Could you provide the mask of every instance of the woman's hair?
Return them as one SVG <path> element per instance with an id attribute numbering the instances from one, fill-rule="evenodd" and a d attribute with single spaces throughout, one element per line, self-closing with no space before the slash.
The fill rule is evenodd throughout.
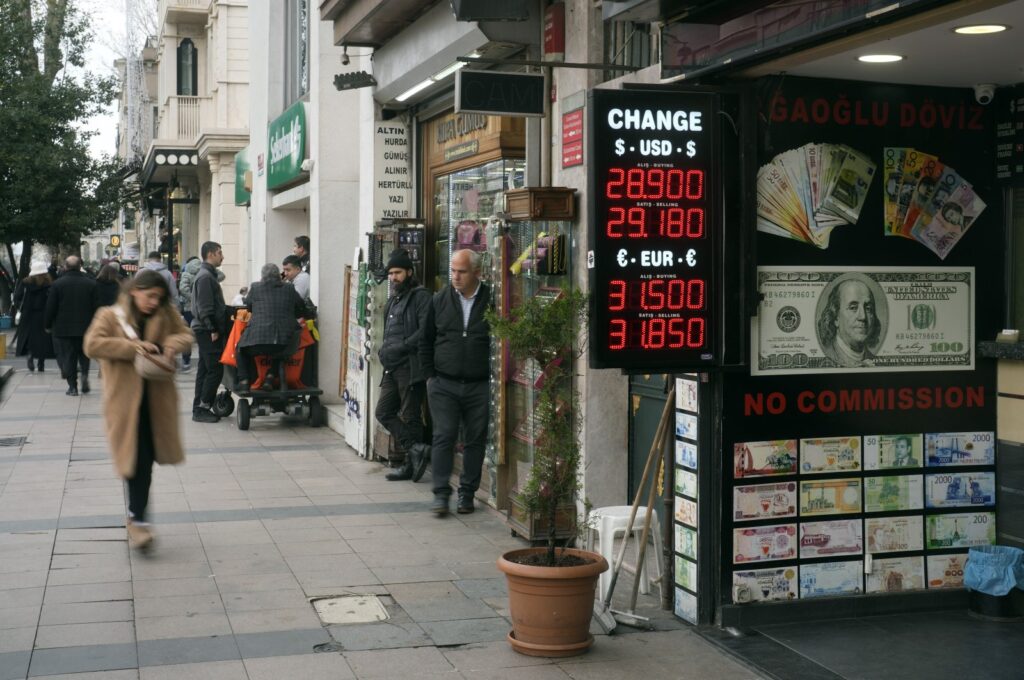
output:
<path id="1" fill-rule="evenodd" d="M 266 263 L 261 270 L 261 282 L 267 283 L 273 281 L 280 281 L 281 276 L 280 271 L 277 265 L 273 263 Z"/>
<path id="2" fill-rule="evenodd" d="M 147 290 L 155 288 L 159 288 L 163 293 L 162 305 L 169 306 L 171 303 L 170 289 L 165 279 L 156 270 L 143 269 L 134 277 L 127 282 L 123 289 L 125 293 L 129 293 L 134 290 Z"/>
<path id="3" fill-rule="evenodd" d="M 47 273 L 28 276 L 23 280 L 27 284 L 33 284 L 37 286 L 44 286 L 52 284 L 52 277 Z"/>
<path id="4" fill-rule="evenodd" d="M 120 282 L 120 276 L 118 267 L 108 263 L 101 268 L 97 276 L 97 281 L 109 282 L 107 281 Z"/>

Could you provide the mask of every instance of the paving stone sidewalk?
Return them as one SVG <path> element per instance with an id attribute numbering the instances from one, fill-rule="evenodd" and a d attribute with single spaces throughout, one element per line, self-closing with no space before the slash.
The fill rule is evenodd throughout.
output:
<path id="1" fill-rule="evenodd" d="M 621 626 L 614 636 L 600 636 L 589 654 L 557 662 L 512 653 L 504 639 L 509 627 L 505 583 L 493 562 L 502 551 L 519 546 L 498 514 L 488 510 L 438 519 L 429 514 L 430 483 L 386 482 L 382 466 L 359 458 L 336 433 L 281 418 L 258 418 L 249 432 L 237 431 L 232 418 L 211 426 L 188 421 L 193 376 L 179 376 L 187 461 L 183 466 L 156 469 L 151 500 L 158 541 L 150 556 L 129 552 L 125 538 L 123 488 L 108 459 L 101 412 L 102 380 L 93 378 L 94 393 L 71 399 L 55 369 L 41 374 L 18 369 L 9 381 L 0 414 L 0 680 L 43 678 L 67 680 L 307 680 L 359 678 L 521 679 L 679 678 L 740 680 L 759 677 L 671 618 L 656 612 L 658 631 L 641 633 Z M 310 602 L 314 597 L 375 594 L 389 616 L 384 622 L 323 625 Z"/>

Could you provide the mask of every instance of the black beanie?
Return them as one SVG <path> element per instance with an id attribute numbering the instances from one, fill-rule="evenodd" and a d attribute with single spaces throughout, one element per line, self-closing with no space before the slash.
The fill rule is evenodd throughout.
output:
<path id="1" fill-rule="evenodd" d="M 407 251 L 403 249 L 397 249 L 391 254 L 386 267 L 386 271 L 389 271 L 394 268 L 399 268 L 408 270 L 412 270 L 414 267 L 413 263 Z"/>

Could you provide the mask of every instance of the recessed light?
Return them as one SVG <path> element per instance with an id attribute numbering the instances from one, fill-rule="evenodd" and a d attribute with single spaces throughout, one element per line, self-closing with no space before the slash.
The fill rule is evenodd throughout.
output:
<path id="1" fill-rule="evenodd" d="M 901 61 L 905 58 L 901 55 L 889 54 L 868 54 L 859 56 L 858 60 L 865 63 L 889 63 Z"/>
<path id="2" fill-rule="evenodd" d="M 1003 32 L 1009 29 L 1009 26 L 1000 24 L 985 24 L 981 25 L 968 25 L 955 28 L 953 32 L 963 35 L 980 35 Z"/>

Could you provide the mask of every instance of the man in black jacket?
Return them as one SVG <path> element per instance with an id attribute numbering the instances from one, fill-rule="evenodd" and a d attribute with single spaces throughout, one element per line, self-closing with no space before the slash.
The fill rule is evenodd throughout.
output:
<path id="1" fill-rule="evenodd" d="M 82 374 L 81 389 L 83 394 L 90 391 L 88 376 L 90 361 L 83 351 L 83 338 L 99 305 L 99 291 L 96 281 L 81 273 L 81 258 L 70 255 L 65 261 L 65 272 L 52 286 L 46 303 L 44 326 L 47 331 L 52 333 L 61 371 L 68 384 L 67 396 L 78 396 L 78 371 Z"/>
<path id="2" fill-rule="evenodd" d="M 461 424 L 463 428 L 463 468 L 459 482 L 457 511 L 461 514 L 474 512 L 473 497 L 480 484 L 488 424 L 490 360 L 490 327 L 484 315 L 491 302 L 490 286 L 481 282 L 481 255 L 471 250 L 458 250 L 451 257 L 451 284 L 435 294 L 428 307 L 420 343 L 421 370 L 427 379 L 427 391 L 434 430 L 431 450 L 434 499 L 432 511 L 440 516 L 448 515 L 451 490 L 449 479 L 453 466 L 454 446 Z"/>
<path id="3" fill-rule="evenodd" d="M 211 408 L 223 375 L 223 366 L 220 362 L 226 336 L 226 307 L 216 269 L 223 263 L 223 252 L 219 243 L 208 241 L 201 246 L 203 263 L 192 284 L 191 312 L 193 316 L 191 327 L 196 337 L 199 354 L 199 366 L 197 370 L 193 406 L 193 422 L 216 423 L 220 418 L 212 412 Z"/>
<path id="4" fill-rule="evenodd" d="M 387 271 L 392 290 L 392 294 L 384 310 L 384 335 L 379 356 L 385 370 L 381 383 L 381 393 L 376 406 L 375 417 L 398 441 L 406 453 L 405 464 L 401 470 L 388 473 L 385 479 L 392 481 L 412 479 L 415 483 L 422 477 L 429 455 L 429 449 L 423 441 L 422 403 L 424 378 L 420 369 L 419 342 L 431 295 L 413 276 L 413 264 L 407 251 L 399 249 L 393 252 L 387 264 Z"/>

